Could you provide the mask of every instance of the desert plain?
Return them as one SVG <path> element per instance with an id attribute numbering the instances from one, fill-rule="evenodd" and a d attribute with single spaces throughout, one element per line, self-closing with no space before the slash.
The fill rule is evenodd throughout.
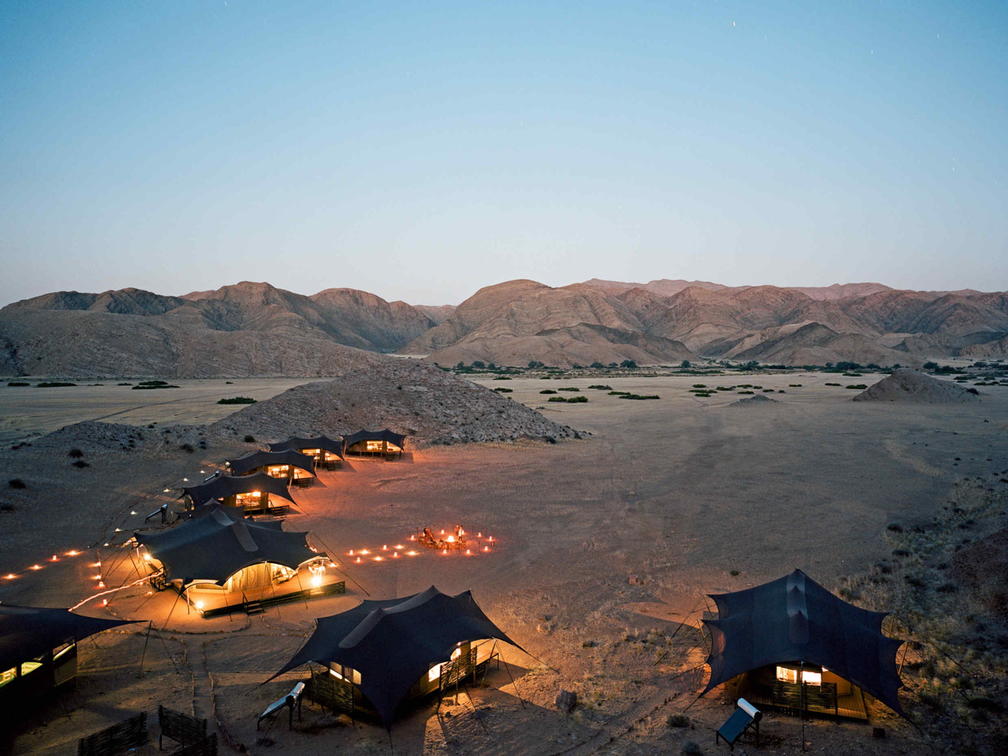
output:
<path id="1" fill-rule="evenodd" d="M 858 605 L 897 613 L 887 631 L 914 639 L 928 632 L 920 617 L 973 616 L 968 593 L 916 587 L 915 581 L 940 573 L 943 558 L 1004 526 L 1008 484 L 1008 387 L 988 387 L 979 402 L 964 404 L 853 402 L 848 379 L 825 373 L 793 371 L 744 375 L 475 380 L 584 433 L 580 439 L 420 446 L 400 461 L 352 460 L 340 470 L 322 472 L 315 486 L 293 490 L 300 511 L 288 517 L 285 529 L 311 531 L 347 575 L 347 595 L 279 606 L 261 615 L 203 619 L 188 614 L 170 591 L 155 594 L 143 583 L 82 605 L 85 614 L 143 619 L 81 643 L 81 675 L 74 690 L 14 728 L 0 746 L 16 753 L 73 753 L 78 738 L 159 703 L 210 719 L 226 748 L 255 753 L 678 753 L 692 741 L 704 753 L 728 752 L 714 743 L 714 729 L 731 713 L 716 691 L 698 699 L 706 679 L 703 613 L 714 607 L 705 595 L 750 587 L 798 569 Z M 0 573 L 0 601 L 68 607 L 95 593 L 96 561 L 109 587 L 136 580 L 127 550 L 115 549 L 182 486 L 265 441 L 212 441 L 204 448 L 104 453 L 85 448 L 86 468 L 71 466 L 69 439 L 46 440 L 38 435 L 81 420 L 160 425 L 211 422 L 232 411 L 215 400 L 236 394 L 264 399 L 304 380 L 237 380 L 178 381 L 180 389 L 143 392 L 122 387 L 0 388 L 3 441 L 3 450 Z M 433 585 L 450 594 L 470 588 L 485 612 L 526 651 L 502 646 L 506 665 L 453 699 L 420 701 L 388 731 L 370 722 L 348 722 L 307 704 L 292 731 L 283 716 L 256 729 L 256 715 L 305 674 L 296 672 L 265 682 L 304 642 L 315 618 L 349 608 L 362 599 L 407 595 Z M 749 753 L 893 753 L 996 752 L 997 737 L 959 705 L 955 684 L 939 690 L 951 700 L 928 709 L 914 697 L 934 682 L 919 668 L 930 647 L 917 643 L 904 647 L 907 722 L 877 704 L 870 724 L 766 715 L 761 746 L 741 745 Z M 496 538 L 491 553 L 356 561 L 348 552 L 399 544 L 422 527 L 449 528 L 457 523 Z M 946 656 L 986 647 L 990 655 L 955 658 L 960 678 L 1005 677 L 990 661 L 1005 658 L 1003 629 L 966 619 L 940 646 Z M 694 383 L 726 387 L 748 382 L 776 401 L 737 406 L 738 389 L 699 399 L 688 391 Z M 576 386 L 585 404 L 550 404 L 541 390 Z M 628 401 L 588 386 L 600 383 L 660 400 Z M 553 703 L 561 689 L 577 692 L 580 704 L 568 715 Z M 687 716 L 687 726 L 669 726 L 676 713 Z M 871 385 L 884 376 L 867 374 L 857 380 Z"/>

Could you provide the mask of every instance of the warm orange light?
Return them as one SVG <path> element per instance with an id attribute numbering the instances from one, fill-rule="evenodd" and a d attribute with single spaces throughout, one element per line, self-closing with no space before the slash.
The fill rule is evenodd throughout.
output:
<path id="1" fill-rule="evenodd" d="M 398 558 L 399 556 L 399 552 L 393 552 L 392 556 L 394 557 L 392 558 Z"/>
<path id="2" fill-rule="evenodd" d="M 355 550 L 351 549 L 347 552 L 348 556 L 354 556 L 354 551 Z"/>
<path id="3" fill-rule="evenodd" d="M 97 562 L 91 564 L 90 566 L 96 568 L 101 567 L 101 561 L 97 561 Z"/>
<path id="4" fill-rule="evenodd" d="M 374 561 L 379 562 L 384 560 L 384 557 L 380 556 L 377 556 L 373 557 L 373 559 Z"/>
<path id="5" fill-rule="evenodd" d="M 362 563 L 362 561 L 361 557 L 358 556 L 355 560 L 355 563 L 360 564 Z"/>
<path id="6" fill-rule="evenodd" d="M 54 554 L 50 557 L 50 561 L 52 562 L 56 562 L 59 561 L 58 555 Z"/>
<path id="7" fill-rule="evenodd" d="M 36 564 L 35 564 L 30 567 L 31 570 L 36 571 L 43 569 L 42 565 Z"/>
<path id="8" fill-rule="evenodd" d="M 481 531 L 477 533 L 477 538 L 483 538 L 482 533 Z"/>
<path id="9" fill-rule="evenodd" d="M 103 599 L 102 601 L 102 605 L 103 607 L 107 607 L 109 603 L 109 600 L 107 599 Z"/>
<path id="10" fill-rule="evenodd" d="M 443 535 L 445 534 L 445 530 L 443 529 L 441 529 L 440 534 Z"/>
<path id="11" fill-rule="evenodd" d="M 99 581 L 97 584 L 97 588 L 104 588 L 106 587 L 103 581 Z"/>
<path id="12" fill-rule="evenodd" d="M 449 552 L 447 551 L 449 550 L 444 550 L 440 552 L 442 555 L 443 556 L 447 556 Z"/>
<path id="13" fill-rule="evenodd" d="M 446 541 L 449 543 L 454 543 L 455 541 L 455 536 L 450 535 L 446 537 Z"/>
<path id="14" fill-rule="evenodd" d="M 411 534 L 409 537 L 409 540 L 412 541 L 416 541 L 416 536 L 415 534 Z"/>
<path id="15" fill-rule="evenodd" d="M 385 544 L 382 546 L 382 550 L 384 551 L 388 551 L 388 546 L 389 545 Z"/>
<path id="16" fill-rule="evenodd" d="M 65 555 L 69 557 L 74 557 L 80 554 L 80 552 L 76 550 L 72 549 L 66 552 L 65 551 Z"/>
<path id="17" fill-rule="evenodd" d="M 488 552 L 490 551 L 490 547 L 486 545 L 484 545 L 482 549 L 484 552 Z"/>
<path id="18" fill-rule="evenodd" d="M 359 550 L 359 554 L 364 555 L 368 555 L 371 553 L 369 549 L 364 548 Z"/>
<path id="19" fill-rule="evenodd" d="M 413 557 L 418 555 L 418 552 L 414 550 L 411 550 L 406 552 L 408 556 L 409 556 Z"/>
<path id="20" fill-rule="evenodd" d="M 397 550 L 401 550 L 405 548 L 406 547 L 402 544 L 398 544 L 393 547 Z"/>
<path id="21" fill-rule="evenodd" d="M 98 574 L 100 575 L 96 575 L 92 578 L 96 581 L 98 581 L 102 580 L 102 575 Z"/>
<path id="22" fill-rule="evenodd" d="M 17 578 L 17 575 L 16 575 L 12 573 L 9 573 L 3 577 L 7 580 L 12 580 Z"/>
<path id="23" fill-rule="evenodd" d="M 471 556 L 472 554 L 471 550 L 470 549 L 466 549 L 465 553 L 467 556 Z"/>

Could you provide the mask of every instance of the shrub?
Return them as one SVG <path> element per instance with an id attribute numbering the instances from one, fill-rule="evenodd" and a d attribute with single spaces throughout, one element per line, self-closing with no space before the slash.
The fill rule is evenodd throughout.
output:
<path id="1" fill-rule="evenodd" d="M 256 439 L 253 435 L 246 435 L 242 440 L 246 443 L 255 443 Z"/>
<path id="2" fill-rule="evenodd" d="M 839 387 L 841 385 L 840 383 L 828 382 L 824 384 L 827 386 Z"/>
<path id="3" fill-rule="evenodd" d="M 577 387 L 558 387 L 558 391 L 569 392 L 578 392 L 581 390 Z"/>
<path id="4" fill-rule="evenodd" d="M 619 396 L 628 394 L 630 392 L 624 391 L 618 391 L 612 390 L 614 391 L 609 391 L 609 395 L 614 395 Z"/>
<path id="5" fill-rule="evenodd" d="M 249 397 L 238 396 L 236 397 L 219 399 L 217 404 L 226 405 L 243 405 L 256 403 L 257 400 Z"/>
<path id="6" fill-rule="evenodd" d="M 36 383 L 36 387 L 45 388 L 62 387 L 66 387 L 75 386 L 78 384 L 71 382 L 41 382 L 37 384 Z"/>
<path id="7" fill-rule="evenodd" d="M 68 456 L 72 458 L 81 458 L 84 456 L 84 452 L 78 448 L 73 448 L 68 452 Z"/>
<path id="8" fill-rule="evenodd" d="M 511 380 L 511 376 L 499 375 L 495 376 L 493 380 L 498 381 L 507 381 Z"/>
<path id="9" fill-rule="evenodd" d="M 88 462 L 83 460 L 79 459 L 71 463 L 74 467 L 82 469 L 90 466 Z"/>
<path id="10" fill-rule="evenodd" d="M 512 393 L 513 391 L 512 389 L 503 387 L 498 387 L 493 389 L 494 392 L 501 393 Z"/>
<path id="11" fill-rule="evenodd" d="M 584 396 L 569 397 L 553 396 L 548 399 L 549 402 L 568 403 L 588 403 L 588 398 Z"/>
<path id="12" fill-rule="evenodd" d="M 558 393 L 555 390 L 551 389 L 544 389 L 539 391 L 540 394 L 554 394 Z"/>
<path id="13" fill-rule="evenodd" d="M 132 390 L 159 389 L 164 389 L 179 388 L 179 386 L 170 384 L 164 381 L 158 380 L 142 381 L 136 385 L 132 386 Z"/>
<path id="14" fill-rule="evenodd" d="M 607 385 L 599 384 L 594 384 L 587 387 L 590 389 L 601 390 L 612 391 L 612 387 Z"/>
<path id="15" fill-rule="evenodd" d="M 667 727 L 672 728 L 681 728 L 688 727 L 690 723 L 689 718 L 683 714 L 672 714 L 667 717 L 666 722 Z"/>
<path id="16" fill-rule="evenodd" d="M 684 369 L 688 369 L 692 366 L 690 361 L 688 360 L 683 360 L 681 363 L 680 367 Z"/>
<path id="17" fill-rule="evenodd" d="M 195 450 L 191 444 L 187 443 L 183 443 L 178 447 L 183 451 L 189 453 L 193 453 Z"/>
<path id="18" fill-rule="evenodd" d="M 750 390 L 742 390 L 737 393 L 740 394 L 751 395 L 755 393 L 754 391 Z"/>
<path id="19" fill-rule="evenodd" d="M 692 384 L 693 389 L 694 388 L 699 388 L 704 389 L 702 388 L 707 388 L 705 384 L 699 383 L 696 384 Z"/>
<path id="20" fill-rule="evenodd" d="M 591 363 L 590 367 L 594 369 L 601 369 L 605 368 L 605 364 L 604 366 L 601 362 L 595 362 Z"/>
<path id="21" fill-rule="evenodd" d="M 660 395 L 640 395 L 631 393 L 627 393 L 620 396 L 621 399 L 638 400 L 655 400 L 660 399 Z M 706 394 L 706 396 L 710 396 L 710 394 Z"/>
<path id="22" fill-rule="evenodd" d="M 129 382 L 121 382 L 116 385 L 118 386 L 132 386 L 133 384 Z"/>
<path id="23" fill-rule="evenodd" d="M 531 369 L 535 369 L 544 368 L 545 366 L 543 362 L 535 360 L 528 361 L 527 367 Z"/>
<path id="24" fill-rule="evenodd" d="M 23 387 L 30 386 L 30 382 L 18 381 L 10 381 L 7 386 L 16 387 Z"/>
<path id="25" fill-rule="evenodd" d="M 9 487 L 15 489 L 24 489 L 27 487 L 25 482 L 21 478 L 9 479 Z"/>
<path id="26" fill-rule="evenodd" d="M 624 360 L 620 363 L 620 367 L 630 369 L 635 369 L 638 367 L 637 363 L 633 360 L 628 359 Z"/>
<path id="27" fill-rule="evenodd" d="M 789 384 L 789 387 L 802 387 L 802 384 Z"/>
<path id="28" fill-rule="evenodd" d="M 863 390 L 867 388 L 867 384 L 852 384 L 846 386 L 846 389 Z"/>

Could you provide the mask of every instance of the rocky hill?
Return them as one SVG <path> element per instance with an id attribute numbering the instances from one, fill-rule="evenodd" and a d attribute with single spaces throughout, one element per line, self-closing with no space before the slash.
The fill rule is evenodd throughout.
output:
<path id="1" fill-rule="evenodd" d="M 12 304 L 0 310 L 0 373 L 11 375 L 207 377 L 273 375 L 327 377 L 368 363 L 368 352 L 395 352 L 421 356 L 444 365 L 478 360 L 506 365 L 524 365 L 533 360 L 552 365 L 585 365 L 633 360 L 639 364 L 672 364 L 700 358 L 797 365 L 849 362 L 864 364 L 917 366 L 928 360 L 956 356 L 976 359 L 1005 357 L 1008 328 L 1008 293 L 902 291 L 871 283 L 792 288 L 765 286 L 727 287 L 716 283 L 663 279 L 641 284 L 596 279 L 556 288 L 526 279 L 484 287 L 458 306 L 416 307 L 352 289 L 336 288 L 307 297 L 263 283 L 245 283 L 175 297 L 130 288 L 100 293 L 57 292 Z"/>

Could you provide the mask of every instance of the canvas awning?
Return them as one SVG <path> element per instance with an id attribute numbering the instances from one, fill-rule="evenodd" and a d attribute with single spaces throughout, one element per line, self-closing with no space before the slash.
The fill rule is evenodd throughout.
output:
<path id="1" fill-rule="evenodd" d="M 68 641 L 79 641 L 93 634 L 134 621 L 90 617 L 73 613 L 64 608 L 42 608 L 0 604 L 0 670 L 6 670 L 22 662 L 36 658 L 52 651 L 59 645 Z"/>
<path id="2" fill-rule="evenodd" d="M 415 683 L 435 664 L 448 661 L 458 643 L 493 638 L 521 648 L 493 623 L 478 606 L 469 591 L 450 597 L 432 586 L 425 591 L 403 598 L 383 600 L 365 600 L 359 606 L 342 613 L 318 619 L 314 633 L 297 653 L 275 676 L 310 662 L 343 664 L 357 670 L 361 676 L 360 688 L 387 725 L 392 721 L 395 710 Z"/>
<path id="3" fill-rule="evenodd" d="M 264 491 L 272 495 L 276 495 L 294 503 L 288 489 L 288 480 L 279 478 L 275 478 L 264 473 L 256 473 L 251 475 L 237 476 L 230 476 L 219 474 L 202 484 L 182 488 L 183 496 L 187 495 L 192 499 L 194 506 L 201 506 L 213 499 L 221 499 L 238 494 L 250 493 L 254 491 Z"/>
<path id="4" fill-rule="evenodd" d="M 320 449 L 343 458 L 343 439 L 335 440 L 323 435 L 323 436 L 308 438 L 294 437 L 282 442 L 268 443 L 270 451 L 281 451 L 291 449 L 298 451 L 305 449 Z"/>
<path id="5" fill-rule="evenodd" d="M 314 474 L 315 462 L 313 458 L 293 449 L 287 449 L 279 451 L 256 451 L 238 459 L 228 460 L 226 464 L 234 475 L 243 475 L 257 469 L 275 465 L 290 465 Z"/>
<path id="6" fill-rule="evenodd" d="M 885 614 L 862 609 L 838 598 L 798 569 L 789 575 L 750 589 L 711 596 L 718 608 L 718 619 L 702 620 L 712 634 L 712 650 L 707 662 L 711 670 L 711 679 L 703 693 L 741 674 L 769 665 L 801 662 L 826 668 L 861 688 L 902 715 L 897 692 L 901 685 L 895 659 L 901 641 L 884 636 L 881 627 Z"/>
<path id="7" fill-rule="evenodd" d="M 186 521 L 168 530 L 151 533 L 134 533 L 137 542 L 162 564 L 167 580 L 182 580 L 183 586 L 195 580 L 209 580 L 221 584 L 241 569 L 257 563 L 276 563 L 295 569 L 304 562 L 325 555 L 311 551 L 307 544 L 305 532 L 284 532 L 280 521 L 259 522 L 233 517 L 213 504 L 206 515 Z"/>
<path id="8" fill-rule="evenodd" d="M 349 436 L 344 436 L 344 442 L 347 449 L 357 443 L 364 441 L 382 441 L 393 444 L 403 449 L 406 436 L 405 434 L 399 434 L 387 428 L 379 431 L 373 431 L 361 430 Z"/>

